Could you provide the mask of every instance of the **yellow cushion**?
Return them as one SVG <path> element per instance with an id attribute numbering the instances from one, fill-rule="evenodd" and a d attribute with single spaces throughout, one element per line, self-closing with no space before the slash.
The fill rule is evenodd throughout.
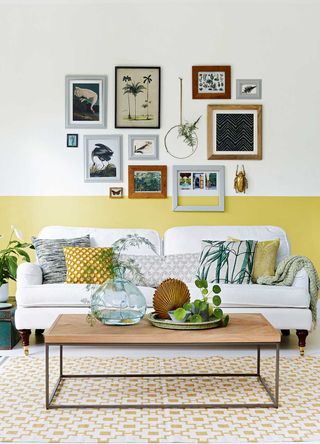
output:
<path id="1" fill-rule="evenodd" d="M 73 283 L 100 284 L 104 283 L 107 279 L 112 277 L 112 248 L 101 248 L 79 247 L 65 247 L 64 252 L 67 269 L 67 274 L 66 283 Z"/>
<path id="2" fill-rule="evenodd" d="M 252 282 L 256 283 L 258 278 L 264 276 L 272 276 L 275 274 L 277 253 L 279 248 L 280 243 L 280 239 L 278 237 L 277 239 L 265 241 L 261 241 L 257 242 L 254 255 L 252 277 L 251 275 Z M 235 241 L 240 241 L 237 239 L 229 238 L 226 240 Z"/>

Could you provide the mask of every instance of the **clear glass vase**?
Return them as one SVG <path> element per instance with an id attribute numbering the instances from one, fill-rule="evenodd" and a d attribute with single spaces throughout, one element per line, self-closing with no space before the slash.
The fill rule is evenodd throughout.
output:
<path id="1" fill-rule="evenodd" d="M 92 315 L 104 324 L 111 325 L 128 325 L 138 323 L 143 317 L 146 311 L 146 301 L 144 296 L 140 290 L 131 282 L 123 278 L 117 277 L 113 279 L 109 279 L 94 292 L 91 297 L 91 309 Z"/>

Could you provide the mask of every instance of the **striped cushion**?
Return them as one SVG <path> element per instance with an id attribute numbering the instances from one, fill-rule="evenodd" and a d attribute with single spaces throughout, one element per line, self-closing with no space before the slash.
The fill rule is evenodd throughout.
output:
<path id="1" fill-rule="evenodd" d="M 67 270 L 63 248 L 69 246 L 90 247 L 90 236 L 87 235 L 83 237 L 67 239 L 42 239 L 33 237 L 32 240 L 36 252 L 37 258 L 43 274 L 43 284 L 56 283 L 61 283 L 66 281 Z"/>

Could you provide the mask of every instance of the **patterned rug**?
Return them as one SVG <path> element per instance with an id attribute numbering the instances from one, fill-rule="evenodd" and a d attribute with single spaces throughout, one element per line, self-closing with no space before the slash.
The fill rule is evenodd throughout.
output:
<path id="1" fill-rule="evenodd" d="M 315 357 L 295 358 L 281 358 L 280 395 L 280 409 L 274 409 L 176 409 L 172 410 L 148 409 L 104 409 L 44 410 L 44 361 L 38 358 L 15 357 L 7 360 L 0 366 L 0 441 L 17 442 L 56 442 L 169 443 L 173 442 L 190 443 L 278 441 L 314 441 L 320 439 L 320 359 Z M 213 379 L 207 377 L 187 379 L 179 378 L 152 378 L 144 380 L 135 377 L 124 379 L 86 379 L 66 380 L 58 394 L 59 402 L 83 403 L 116 402 L 206 402 L 263 402 L 269 400 L 255 379 L 242 377 L 238 379 L 225 378 Z M 122 357 L 111 359 L 88 357 L 64 360 L 65 373 L 122 372 L 247 372 L 256 370 L 254 357 L 235 358 L 231 359 L 218 357 L 192 360 L 185 358 L 168 359 L 152 358 L 128 359 Z M 271 385 L 274 377 L 274 358 L 262 359 L 262 373 Z M 58 369 L 58 357 L 52 357 L 52 384 Z"/>

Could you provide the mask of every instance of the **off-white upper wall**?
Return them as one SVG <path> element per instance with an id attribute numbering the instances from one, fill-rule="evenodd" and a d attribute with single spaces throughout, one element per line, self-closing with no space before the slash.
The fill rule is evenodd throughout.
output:
<path id="1" fill-rule="evenodd" d="M 0 77 L 1 81 L 0 132 L 0 195 L 105 195 L 109 184 L 84 183 L 82 135 L 87 134 L 123 134 L 124 158 L 124 185 L 127 190 L 127 138 L 129 133 L 147 132 L 160 134 L 160 164 L 180 164 L 164 152 L 163 138 L 167 130 L 178 121 L 178 76 L 184 78 L 184 115 L 189 121 L 203 115 L 199 127 L 199 150 L 187 163 L 193 164 L 224 164 L 226 168 L 226 195 L 233 195 L 233 178 L 236 161 L 213 162 L 206 159 L 206 106 L 210 103 L 256 103 L 252 101 L 235 101 L 235 78 L 263 78 L 263 84 L 263 112 L 263 161 L 244 161 L 249 180 L 248 195 L 277 195 L 298 196 L 319 195 L 320 185 L 319 167 L 320 163 L 319 131 L 320 125 L 320 31 L 319 27 L 320 1 L 216 1 L 171 2 L 141 1 L 119 2 L 105 1 L 33 2 L 0 2 Z M 160 130 L 114 130 L 114 65 L 160 65 L 162 69 L 162 113 Z M 80 137 L 80 149 L 66 149 L 66 131 L 64 126 L 65 74 L 106 74 L 108 78 L 107 130 L 78 130 Z M 192 100 L 191 89 L 191 66 L 200 64 L 230 64 L 232 68 L 232 101 Z M 171 193 L 171 169 L 169 168 L 168 185 Z"/>

